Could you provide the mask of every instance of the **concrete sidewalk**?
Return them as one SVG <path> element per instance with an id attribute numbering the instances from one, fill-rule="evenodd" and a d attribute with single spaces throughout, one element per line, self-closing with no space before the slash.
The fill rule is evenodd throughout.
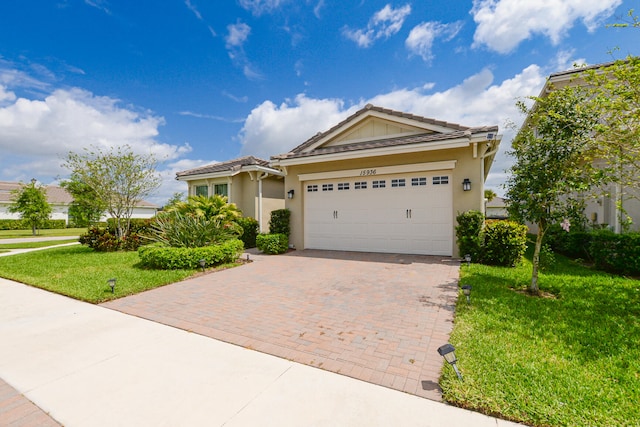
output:
<path id="1" fill-rule="evenodd" d="M 514 424 L 268 355 L 61 296 L 6 280 L 0 280 L 0 377 L 64 426 L 237 426 L 260 425 L 297 426 L 385 426 L 389 425 L 434 426 L 509 426 Z"/>

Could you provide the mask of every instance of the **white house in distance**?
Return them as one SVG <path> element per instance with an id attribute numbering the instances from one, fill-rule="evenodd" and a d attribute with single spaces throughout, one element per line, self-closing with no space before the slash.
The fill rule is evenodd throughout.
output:
<path id="1" fill-rule="evenodd" d="M 50 219 L 55 220 L 63 220 L 68 224 L 69 222 L 68 209 L 74 198 L 63 188 L 58 186 L 50 185 L 45 187 L 47 202 L 52 205 L 52 213 Z M 9 212 L 9 207 L 12 203 L 12 191 L 20 189 L 23 184 L 15 182 L 0 181 L 0 219 L 20 219 L 19 213 L 13 213 Z M 158 210 L 158 206 L 146 201 L 141 201 L 133 210 L 132 218 L 151 218 L 155 216 Z M 103 220 L 109 217 L 106 214 Z"/>

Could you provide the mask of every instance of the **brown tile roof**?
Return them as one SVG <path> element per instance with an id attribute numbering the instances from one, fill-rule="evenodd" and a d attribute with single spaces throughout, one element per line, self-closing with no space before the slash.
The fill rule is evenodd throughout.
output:
<path id="1" fill-rule="evenodd" d="M 291 152 L 271 157 L 274 159 L 288 159 L 361 150 L 413 144 L 419 143 L 444 141 L 469 136 L 476 133 L 497 132 L 499 126 L 468 127 L 453 123 L 445 122 L 379 107 L 369 104 L 327 131 L 319 133 L 295 148 Z M 376 111 L 391 115 L 449 128 L 454 131 L 447 133 L 434 133 L 391 138 L 326 147 L 320 147 L 308 152 L 303 151 L 321 139 L 367 111 Z"/>
<path id="2" fill-rule="evenodd" d="M 51 185 L 45 186 L 47 198 L 47 202 L 51 204 L 55 204 L 68 205 L 73 201 L 73 197 L 62 187 Z M 11 203 L 12 201 L 13 195 L 11 194 L 12 190 L 19 190 L 24 183 L 14 182 L 0 181 L 0 202 Z M 158 206 L 152 203 L 143 200 L 136 205 L 136 207 L 152 207 L 157 208 Z"/>
<path id="3" fill-rule="evenodd" d="M 227 161 L 208 165 L 176 173 L 176 177 L 180 177 L 196 175 L 228 171 L 238 171 L 244 166 L 250 166 L 254 165 L 258 166 L 269 167 L 269 161 L 252 156 L 243 157 Z"/>

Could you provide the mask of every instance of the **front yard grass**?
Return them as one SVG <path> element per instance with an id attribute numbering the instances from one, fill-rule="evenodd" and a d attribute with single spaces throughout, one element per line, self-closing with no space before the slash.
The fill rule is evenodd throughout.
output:
<path id="1" fill-rule="evenodd" d="M 0 251 L 14 249 L 24 249 L 39 248 L 59 245 L 69 243 L 78 242 L 78 238 L 74 239 L 71 239 L 47 241 L 36 241 L 21 243 L 1 243 L 2 241 L 0 238 Z"/>
<path id="2" fill-rule="evenodd" d="M 462 294 L 458 301 L 451 342 L 455 347 L 464 380 L 459 381 L 450 367 L 445 366 L 441 383 L 445 400 L 455 405 L 536 426 L 640 426 L 640 285 L 640 281 L 593 271 L 557 255 L 557 264 L 540 275 L 540 285 L 545 297 L 532 297 L 523 292 L 531 279 L 531 264 L 529 259 L 517 268 L 490 267 L 476 264 L 461 267 L 461 285 L 472 284 L 471 301 L 468 305 Z"/>
<path id="3" fill-rule="evenodd" d="M 182 280 L 198 272 L 194 270 L 156 270 L 144 269 L 138 266 L 139 260 L 137 252 L 96 252 L 84 246 L 77 245 L 50 249 L 3 257 L 0 257 L 0 276 L 84 301 L 98 303 L 137 293 Z M 113 295 L 107 281 L 111 278 L 117 279 Z"/>
<path id="4" fill-rule="evenodd" d="M 58 236 L 78 236 L 87 233 L 87 228 L 65 228 L 63 229 L 37 229 L 37 236 L 33 236 L 33 235 L 31 230 L 0 230 L 0 239 L 15 238 L 28 238 L 37 237 Z"/>

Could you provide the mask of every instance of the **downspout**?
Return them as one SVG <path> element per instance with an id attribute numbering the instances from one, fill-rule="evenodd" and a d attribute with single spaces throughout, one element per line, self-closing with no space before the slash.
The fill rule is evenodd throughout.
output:
<path id="1" fill-rule="evenodd" d="M 266 171 L 263 174 L 258 176 L 258 212 L 259 232 L 262 233 L 263 231 L 263 197 L 262 199 L 263 191 L 263 178 L 265 178 L 269 175 Z"/>
<path id="2" fill-rule="evenodd" d="M 482 185 L 481 199 L 482 201 L 481 206 L 483 206 L 483 212 L 482 212 L 486 217 L 486 205 L 484 195 L 485 168 L 485 158 L 489 156 L 494 155 L 499 149 L 499 144 L 497 144 L 497 146 L 491 151 L 487 151 L 480 157 L 481 161 L 481 176 L 483 187 Z"/>

